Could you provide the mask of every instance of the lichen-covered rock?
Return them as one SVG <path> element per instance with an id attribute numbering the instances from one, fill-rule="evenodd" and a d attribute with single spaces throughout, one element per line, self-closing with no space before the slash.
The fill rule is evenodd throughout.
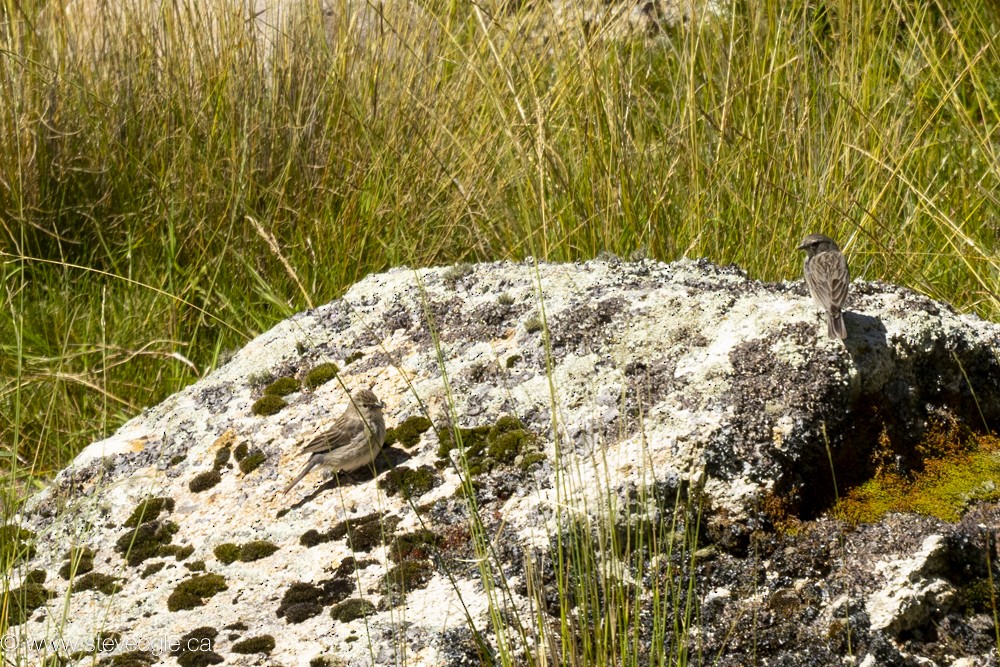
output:
<path id="1" fill-rule="evenodd" d="M 28 501 L 19 526 L 3 529 L 2 559 L 17 564 L 10 586 L 24 598 L 11 612 L 13 634 L 37 642 L 50 626 L 65 641 L 86 642 L 104 630 L 131 637 L 201 638 L 206 650 L 179 652 L 178 660 L 240 663 L 258 643 L 275 664 L 299 664 L 323 656 L 393 665 L 403 644 L 410 665 L 470 660 L 493 641 L 492 622 L 521 612 L 527 633 L 540 608 L 548 615 L 583 605 L 580 591 L 627 599 L 695 573 L 704 655 L 720 656 L 719 664 L 746 664 L 749 655 L 774 657 L 776 664 L 833 664 L 849 645 L 883 663 L 930 649 L 905 644 L 930 623 L 951 623 L 958 638 L 969 623 L 957 610 L 982 616 L 988 570 L 975 523 L 952 528 L 915 517 L 845 532 L 841 523 L 821 517 L 841 491 L 888 465 L 903 471 L 921 466 L 927 425 L 942 414 L 974 431 L 1000 426 L 1000 328 L 893 285 L 857 282 L 852 289 L 845 342 L 831 341 L 802 283 L 765 284 L 704 261 L 624 263 L 614 260 L 572 264 L 501 263 L 419 270 L 400 268 L 364 279 L 337 301 L 293 317 L 252 341 L 226 365 L 85 449 L 49 488 Z M 370 469 L 336 477 L 313 471 L 287 496 L 280 491 L 305 463 L 300 445 L 330 424 L 347 403 L 347 392 L 368 385 L 379 395 L 394 436 Z M 670 553 L 640 572 L 592 581 L 556 563 L 598 548 L 614 560 Z M 252 409 L 274 378 L 300 377 L 333 363 L 339 371 L 286 395 L 287 405 L 271 415 Z M 503 610 L 482 591 L 486 574 L 504 579 Z M 96 573 L 82 590 L 57 572 L 81 578 L 91 566 Z M 797 663 L 786 650 L 798 641 L 808 653 Z M 976 656 L 990 651 L 969 639 L 966 645 Z M 910 592 L 889 596 L 906 576 Z M 214 630 L 228 627 L 252 628 L 252 635 Z"/>

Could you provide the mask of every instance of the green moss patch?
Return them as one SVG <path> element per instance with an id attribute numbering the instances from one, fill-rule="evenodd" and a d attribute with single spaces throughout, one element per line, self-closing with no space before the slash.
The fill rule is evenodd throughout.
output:
<path id="1" fill-rule="evenodd" d="M 518 354 L 515 354 L 508 357 L 505 362 L 506 369 L 512 369 L 518 362 L 522 360 L 522 356 Z"/>
<path id="2" fill-rule="evenodd" d="M 154 521 L 143 523 L 132 530 L 126 531 L 116 542 L 115 551 L 121 554 L 127 561 L 129 565 L 134 567 L 151 558 L 160 555 L 163 548 L 171 542 L 173 535 L 177 533 L 179 529 L 176 523 L 170 522 Z"/>
<path id="3" fill-rule="evenodd" d="M 253 414 L 260 416 L 269 416 L 275 414 L 289 404 L 281 397 L 272 395 L 264 395 L 253 404 L 252 409 Z"/>
<path id="4" fill-rule="evenodd" d="M 293 584 L 285 591 L 277 612 L 279 618 L 285 618 L 289 624 L 297 624 L 322 613 L 323 608 L 339 602 L 347 598 L 354 590 L 354 583 L 348 577 L 334 577 L 334 578 L 315 583 L 297 582 Z"/>
<path id="5" fill-rule="evenodd" d="M 221 482 L 221 475 L 218 470 L 212 470 L 203 472 L 195 476 L 189 483 L 189 489 L 194 493 L 199 493 L 215 486 Z"/>
<path id="6" fill-rule="evenodd" d="M 229 543 L 219 544 L 213 551 L 219 561 L 227 565 L 237 561 L 246 562 L 253 562 L 267 557 L 279 550 L 278 546 L 268 541 L 259 540 L 240 545 Z"/>
<path id="7" fill-rule="evenodd" d="M 64 580 L 69 580 L 71 576 L 76 575 L 77 576 L 85 574 L 93 570 L 95 553 L 90 548 L 85 546 L 71 549 L 64 555 L 65 561 L 59 570 L 59 574 Z"/>
<path id="8" fill-rule="evenodd" d="M 976 502 L 1000 502 L 1000 438 L 983 436 L 975 440 L 970 449 L 948 452 L 942 456 L 923 460 L 923 470 L 910 475 L 903 475 L 887 469 L 845 494 L 831 511 L 831 515 L 854 524 L 876 522 L 888 512 L 909 512 L 933 516 L 948 522 L 958 521 L 967 509 Z M 948 451 L 943 447 L 937 451 Z"/>
<path id="9" fill-rule="evenodd" d="M 364 353 L 360 351 L 356 351 L 346 357 L 344 361 L 345 365 L 348 365 L 364 357 Z"/>
<path id="10" fill-rule="evenodd" d="M 337 376 L 339 369 L 334 363 L 324 363 L 318 365 L 313 368 L 306 374 L 304 383 L 308 389 L 313 390 Z"/>
<path id="11" fill-rule="evenodd" d="M 378 561 L 371 559 L 356 560 L 353 556 L 347 556 L 334 571 L 334 578 L 344 578 L 348 577 L 358 570 L 378 563 Z"/>
<path id="12" fill-rule="evenodd" d="M 172 498 L 166 497 L 149 497 L 139 503 L 130 515 L 122 525 L 122 527 L 135 527 L 141 524 L 157 519 L 163 511 L 172 512 L 175 506 L 175 502 Z"/>
<path id="13" fill-rule="evenodd" d="M 366 600 L 359 598 L 350 598 L 339 603 L 333 606 L 331 610 L 331 616 L 334 620 L 346 623 L 361 618 L 372 615 L 376 612 L 376 608 L 374 604 Z"/>
<path id="14" fill-rule="evenodd" d="M 104 658 L 97 664 L 113 667 L 150 667 L 156 663 L 159 659 L 156 654 L 151 651 L 144 651 L 136 650 Z"/>
<path id="15" fill-rule="evenodd" d="M 491 426 L 482 426 L 471 428 L 457 428 L 457 437 L 455 431 L 447 430 L 442 431 L 438 451 L 439 467 L 443 467 L 449 459 L 449 453 L 458 447 L 457 441 L 462 440 L 469 474 L 475 476 L 485 472 L 489 472 L 499 465 L 516 465 L 525 470 L 532 465 L 545 459 L 545 455 L 541 452 L 538 438 L 523 425 L 515 416 L 504 416 Z"/>
<path id="16" fill-rule="evenodd" d="M 396 563 L 400 563 L 406 560 L 427 560 L 430 556 L 443 543 L 443 537 L 439 534 L 427 529 L 422 529 L 398 536 L 393 542 L 389 551 L 390 558 Z"/>
<path id="17" fill-rule="evenodd" d="M 240 463 L 249 453 L 249 446 L 245 443 L 241 443 L 235 447 L 233 451 L 234 458 Z"/>
<path id="18" fill-rule="evenodd" d="M 265 454 L 259 450 L 255 449 L 239 462 L 239 467 L 242 473 L 245 475 L 249 474 L 258 468 L 267 458 Z"/>
<path id="19" fill-rule="evenodd" d="M 55 598 L 56 594 L 44 588 L 41 584 L 31 583 L 26 583 L 18 588 L 10 590 L 4 598 L 7 605 L 7 618 L 10 625 L 19 625 L 25 622 L 35 610 L 41 607 L 49 600 Z"/>
<path id="20" fill-rule="evenodd" d="M 229 589 L 223 576 L 211 573 L 196 575 L 180 583 L 169 596 L 167 601 L 168 609 L 173 612 L 188 609 L 192 609 L 204 605 L 206 600 L 223 591 Z"/>
<path id="21" fill-rule="evenodd" d="M 397 467 L 390 471 L 379 480 L 378 486 L 385 491 L 388 496 L 392 496 L 398 493 L 405 499 L 416 498 L 428 492 L 441 482 L 435 469 L 427 464 L 414 469 L 403 466 Z"/>
<path id="22" fill-rule="evenodd" d="M 224 469 L 228 463 L 231 456 L 231 448 L 228 446 L 224 446 L 217 451 L 213 463 L 213 470 L 220 471 Z"/>
<path id="23" fill-rule="evenodd" d="M 75 579 L 71 584 L 72 588 L 74 592 L 79 592 L 91 590 L 95 590 L 106 595 L 113 595 L 118 593 L 121 589 L 120 579 L 109 575 L 97 572 L 90 572 Z"/>
<path id="24" fill-rule="evenodd" d="M 157 555 L 163 557 L 173 556 L 176 561 L 183 561 L 194 553 L 194 547 L 190 545 L 171 545 L 161 546 L 157 554 Z"/>
<path id="25" fill-rule="evenodd" d="M 203 560 L 200 560 L 187 563 L 183 566 L 188 570 L 194 572 L 204 572 L 206 569 L 206 565 Z"/>
<path id="26" fill-rule="evenodd" d="M 219 633 L 215 628 L 208 626 L 202 626 L 182 636 L 175 647 L 171 652 L 171 656 L 175 656 L 180 667 L 204 667 L 221 663 L 225 660 L 218 654 L 214 652 L 215 639 Z"/>
<path id="27" fill-rule="evenodd" d="M 161 561 L 161 562 L 154 563 L 150 564 L 145 567 L 140 575 L 141 579 L 145 579 L 157 573 L 165 567 L 166 563 Z"/>
<path id="28" fill-rule="evenodd" d="M 382 583 L 382 590 L 386 595 L 390 604 L 394 606 L 400 604 L 408 592 L 425 587 L 434 574 L 434 565 L 428 561 L 414 560 L 406 560 L 391 568 L 384 577 Z"/>
<path id="29" fill-rule="evenodd" d="M 395 427 L 387 429 L 385 441 L 385 446 L 389 446 L 397 443 L 406 448 L 412 447 L 419 443 L 422 434 L 431 428 L 432 423 L 428 418 L 421 416 L 411 416 Z"/>
<path id="30" fill-rule="evenodd" d="M 0 526 L 0 570 L 5 572 L 16 563 L 23 560 L 28 560 L 34 557 L 36 551 L 31 541 L 36 537 L 34 532 L 12 525 Z"/>
<path id="31" fill-rule="evenodd" d="M 382 543 L 383 524 L 386 534 L 390 534 L 401 519 L 392 515 L 370 514 L 357 518 L 350 519 L 340 522 L 324 533 L 314 530 L 309 530 L 300 537 L 300 542 L 303 546 L 310 547 L 323 543 L 342 539 L 349 537 L 349 543 L 354 551 L 370 551 Z"/>
<path id="32" fill-rule="evenodd" d="M 301 389 L 301 383 L 293 377 L 289 376 L 284 376 L 274 381 L 265 388 L 264 394 L 273 396 L 284 397 Z"/>
<path id="33" fill-rule="evenodd" d="M 36 569 L 26 573 L 24 580 L 27 583 L 40 584 L 44 584 L 47 578 L 46 570 Z"/>
<path id="34" fill-rule="evenodd" d="M 272 635 L 263 635 L 246 639 L 235 643 L 232 647 L 232 652 L 240 654 L 254 654 L 259 653 L 268 654 L 275 648 L 276 644 Z"/>

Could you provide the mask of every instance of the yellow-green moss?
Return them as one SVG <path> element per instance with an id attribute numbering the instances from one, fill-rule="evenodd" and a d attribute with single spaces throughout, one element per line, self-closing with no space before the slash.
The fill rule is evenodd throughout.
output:
<path id="1" fill-rule="evenodd" d="M 971 504 L 978 501 L 993 502 L 1000 500 L 1000 438 L 984 436 L 977 439 L 971 450 L 965 447 L 950 448 L 941 443 L 934 443 L 934 451 L 947 452 L 943 457 L 926 459 L 922 470 L 910 476 L 904 476 L 894 472 L 883 472 L 848 492 L 831 510 L 832 515 L 852 523 L 866 523 L 878 521 L 887 512 L 912 512 L 936 517 L 946 521 L 957 521 Z"/>
<path id="2" fill-rule="evenodd" d="M 145 579 L 157 573 L 165 567 L 166 563 L 161 561 L 161 562 L 154 563 L 150 564 L 145 567 L 140 575 L 141 579 Z"/>
<path id="3" fill-rule="evenodd" d="M 538 449 L 538 438 L 524 427 L 520 420 L 512 416 L 504 416 L 491 426 L 482 426 L 470 429 L 458 428 L 465 450 L 465 458 L 470 476 L 476 476 L 484 472 L 488 472 L 498 465 L 509 465 L 517 463 L 523 470 L 546 457 Z M 453 431 L 442 431 L 438 453 L 442 465 L 448 460 L 450 451 L 457 447 Z"/>
<path id="4" fill-rule="evenodd" d="M 301 389 L 301 383 L 293 377 L 289 376 L 284 376 L 276 380 L 267 386 L 264 391 L 264 395 L 269 395 L 283 397 Z"/>
<path id="5" fill-rule="evenodd" d="M 173 467 L 186 460 L 186 455 L 179 454 L 174 456 L 169 460 L 168 465 L 169 467 Z"/>
<path id="6" fill-rule="evenodd" d="M 190 545 L 180 546 L 182 545 L 174 545 L 166 545 L 159 548 L 157 555 L 163 557 L 174 556 L 176 561 L 182 561 L 189 557 L 194 551 L 194 547 Z"/>
<path id="7" fill-rule="evenodd" d="M 534 333 L 542 330 L 544 327 L 543 321 L 537 316 L 533 316 L 524 322 L 525 330 L 529 333 Z"/>
<path id="8" fill-rule="evenodd" d="M 288 405 L 288 404 L 283 398 L 272 395 L 266 395 L 255 401 L 252 407 L 252 412 L 257 415 L 262 416 L 269 416 L 275 414 Z"/>
<path id="9" fill-rule="evenodd" d="M 497 301 L 498 305 L 508 306 L 513 305 L 515 301 L 514 297 L 507 292 L 503 292 L 498 296 Z"/>
<path id="10" fill-rule="evenodd" d="M 350 598 L 339 603 L 333 606 L 331 610 L 331 616 L 334 620 L 346 623 L 375 613 L 376 609 L 375 605 L 368 601 L 360 598 Z"/>
<path id="11" fill-rule="evenodd" d="M 187 570 L 194 572 L 204 572 L 206 569 L 206 565 L 203 560 L 199 560 L 188 563 L 185 563 L 184 566 Z"/>
<path id="12" fill-rule="evenodd" d="M 355 351 L 355 352 L 347 356 L 344 361 L 345 365 L 348 365 L 364 357 L 364 353 L 360 351 Z"/>
<path id="13" fill-rule="evenodd" d="M 245 544 L 240 547 L 239 554 L 239 560 L 242 562 L 253 562 L 267 557 L 279 550 L 279 547 L 269 541 L 257 540 Z"/>
<path id="14" fill-rule="evenodd" d="M 91 590 L 95 590 L 106 595 L 113 595 L 119 592 L 122 587 L 120 583 L 120 579 L 109 575 L 97 572 L 90 572 L 77 578 L 71 583 L 73 591 L 77 592 Z"/>
<path id="15" fill-rule="evenodd" d="M 169 596 L 167 602 L 168 609 L 172 612 L 181 610 L 192 609 L 205 604 L 205 600 L 212 597 L 218 593 L 228 589 L 224 577 L 213 573 L 196 575 L 180 583 Z"/>
<path id="16" fill-rule="evenodd" d="M 154 521 L 143 523 L 131 530 L 126 531 L 116 542 L 115 550 L 126 558 L 129 565 L 135 567 L 150 558 L 160 555 L 161 549 L 170 543 L 174 534 L 180 530 L 176 523 Z"/>
<path id="17" fill-rule="evenodd" d="M 80 576 L 93 570 L 94 566 L 94 552 L 89 548 L 84 546 L 71 549 L 64 556 L 65 561 L 59 571 L 59 575 L 64 579 L 69 580 L 72 575 Z"/>
<path id="18" fill-rule="evenodd" d="M 239 462 L 243 460 L 247 456 L 249 452 L 249 446 L 245 443 L 241 443 L 237 445 L 233 451 L 234 458 Z"/>
<path id="19" fill-rule="evenodd" d="M 215 555 L 219 561 L 227 565 L 235 562 L 239 559 L 240 553 L 240 549 L 238 545 L 231 543 L 224 543 L 215 547 L 214 552 Z"/>
<path id="20" fill-rule="evenodd" d="M 276 643 L 272 635 L 263 635 L 261 636 L 249 638 L 238 642 L 233 645 L 231 650 L 235 653 L 242 654 L 248 654 L 261 653 L 268 654 L 275 648 Z"/>
<path id="21" fill-rule="evenodd" d="M 323 543 L 350 537 L 350 545 L 354 551 L 370 551 L 382 542 L 383 525 L 387 534 L 391 534 L 400 519 L 392 515 L 369 514 L 361 517 L 349 519 L 338 523 L 328 531 L 321 533 L 315 530 L 309 530 L 300 537 L 300 542 L 303 546 L 310 547 Z"/>
<path id="22" fill-rule="evenodd" d="M 394 428 L 387 429 L 385 441 L 385 446 L 389 446 L 398 443 L 404 447 L 409 448 L 419 443 L 422 434 L 431 428 L 432 424 L 428 418 L 421 416 L 411 416 Z"/>
<path id="23" fill-rule="evenodd" d="M 505 364 L 506 368 L 509 369 L 513 368 L 518 362 L 522 360 L 522 356 L 519 354 L 515 354 L 510 356 L 506 359 Z"/>
<path id="24" fill-rule="evenodd" d="M 405 499 L 415 498 L 420 496 L 434 488 L 437 478 L 437 474 L 434 468 L 428 465 L 423 465 L 415 469 L 400 466 L 390 471 L 379 480 L 378 486 L 385 491 L 388 496 L 392 496 L 398 493 Z"/>
<path id="25" fill-rule="evenodd" d="M 140 524 L 155 520 L 164 511 L 172 512 L 175 506 L 174 499 L 167 497 L 148 497 L 137 505 L 129 517 L 122 525 L 122 527 L 135 527 Z"/>
<path id="26" fill-rule="evenodd" d="M 39 569 L 35 569 L 27 573 L 24 579 L 25 583 L 44 584 L 47 578 L 47 574 L 45 570 Z"/>
<path id="27" fill-rule="evenodd" d="M 189 483 L 189 489 L 194 493 L 199 493 L 215 486 L 221 482 L 221 475 L 218 470 L 212 470 L 203 472 L 195 476 Z"/>
<path id="28" fill-rule="evenodd" d="M 36 550 L 31 542 L 36 535 L 32 531 L 12 525 L 0 526 L 0 571 L 6 572 L 12 566 L 19 561 L 33 558 Z"/>
<path id="29" fill-rule="evenodd" d="M 213 463 L 213 469 L 220 472 L 228 463 L 231 456 L 231 448 L 228 446 L 224 446 L 217 451 Z"/>
<path id="30" fill-rule="evenodd" d="M 309 371 L 305 377 L 305 384 L 308 389 L 313 390 L 332 379 L 338 374 L 339 368 L 333 363 L 324 363 L 316 366 Z"/>
<path id="31" fill-rule="evenodd" d="M 259 450 L 255 449 L 240 461 L 239 465 L 241 472 L 245 475 L 249 474 L 258 468 L 267 458 L 265 454 Z"/>
<path id="32" fill-rule="evenodd" d="M 423 588 L 432 578 L 434 571 L 434 567 L 429 561 L 415 560 L 405 560 L 390 569 L 383 579 L 382 588 L 385 593 L 389 594 L 395 604 L 399 602 L 398 596 L 419 588 Z"/>

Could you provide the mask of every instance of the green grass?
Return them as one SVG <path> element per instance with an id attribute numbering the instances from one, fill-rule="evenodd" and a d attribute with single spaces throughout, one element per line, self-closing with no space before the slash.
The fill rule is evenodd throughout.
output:
<path id="1" fill-rule="evenodd" d="M 686 255 L 739 264 L 759 280 L 798 279 L 801 259 L 793 249 L 805 232 L 824 231 L 842 242 L 856 278 L 898 282 L 987 318 L 1000 319 L 1000 163 L 996 138 L 1000 124 L 1000 19 L 995 3 L 736 1 L 730 14 L 696 29 L 671 29 L 656 42 L 582 43 L 568 36 L 542 45 L 521 39 L 467 3 L 429 2 L 417 30 L 388 30 L 392 47 L 329 48 L 309 21 L 289 32 L 271 57 L 248 35 L 241 17 L 216 21 L 210 37 L 197 13 L 137 19 L 141 32 L 107 20 L 98 54 L 81 42 L 80 21 L 53 10 L 53 2 L 0 0 L 0 263 L 4 285 L 0 332 L 0 452 L 6 500 L 20 497 L 65 465 L 82 447 L 207 373 L 232 351 L 295 311 L 332 300 L 365 274 L 401 264 L 424 265 L 524 257 L 561 261 L 593 257 L 601 251 L 671 260 Z M 610 644 L 552 647 L 556 660 L 606 659 Z M 629 620 L 615 617 L 601 636 L 618 643 Z M 605 589 L 573 593 L 596 606 Z M 610 535 L 604 526 L 587 526 L 586 533 Z"/>

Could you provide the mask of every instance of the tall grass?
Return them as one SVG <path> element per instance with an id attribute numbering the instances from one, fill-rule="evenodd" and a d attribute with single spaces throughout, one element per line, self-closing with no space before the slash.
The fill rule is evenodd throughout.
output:
<path id="1" fill-rule="evenodd" d="M 829 233 L 845 245 L 855 277 L 899 282 L 987 318 L 1000 319 L 1000 211 L 998 10 L 994 2 L 737 0 L 724 16 L 665 30 L 659 38 L 604 41 L 556 31 L 548 41 L 522 37 L 512 10 L 439 0 L 377 20 L 369 7 L 349 22 L 308 12 L 287 27 L 269 15 L 254 20 L 233 8 L 216 12 L 176 3 L 93 10 L 91 23 L 54 2 L 0 0 L 0 255 L 4 285 L 0 333 L 0 437 L 7 501 L 64 465 L 81 447 L 211 370 L 224 355 L 298 309 L 329 301 L 366 273 L 392 267 L 531 256 L 559 261 L 591 257 L 602 251 L 670 260 L 685 255 L 738 263 L 762 281 L 798 277 L 801 265 L 793 246 L 809 230 Z M 608 646 L 559 646 L 551 651 L 554 661 L 605 660 Z M 626 600 L 625 585 L 573 593 L 597 606 L 610 591 Z M 603 630 L 614 644 L 631 620 L 615 616 Z M 612 541 L 606 525 L 580 529 Z"/>

